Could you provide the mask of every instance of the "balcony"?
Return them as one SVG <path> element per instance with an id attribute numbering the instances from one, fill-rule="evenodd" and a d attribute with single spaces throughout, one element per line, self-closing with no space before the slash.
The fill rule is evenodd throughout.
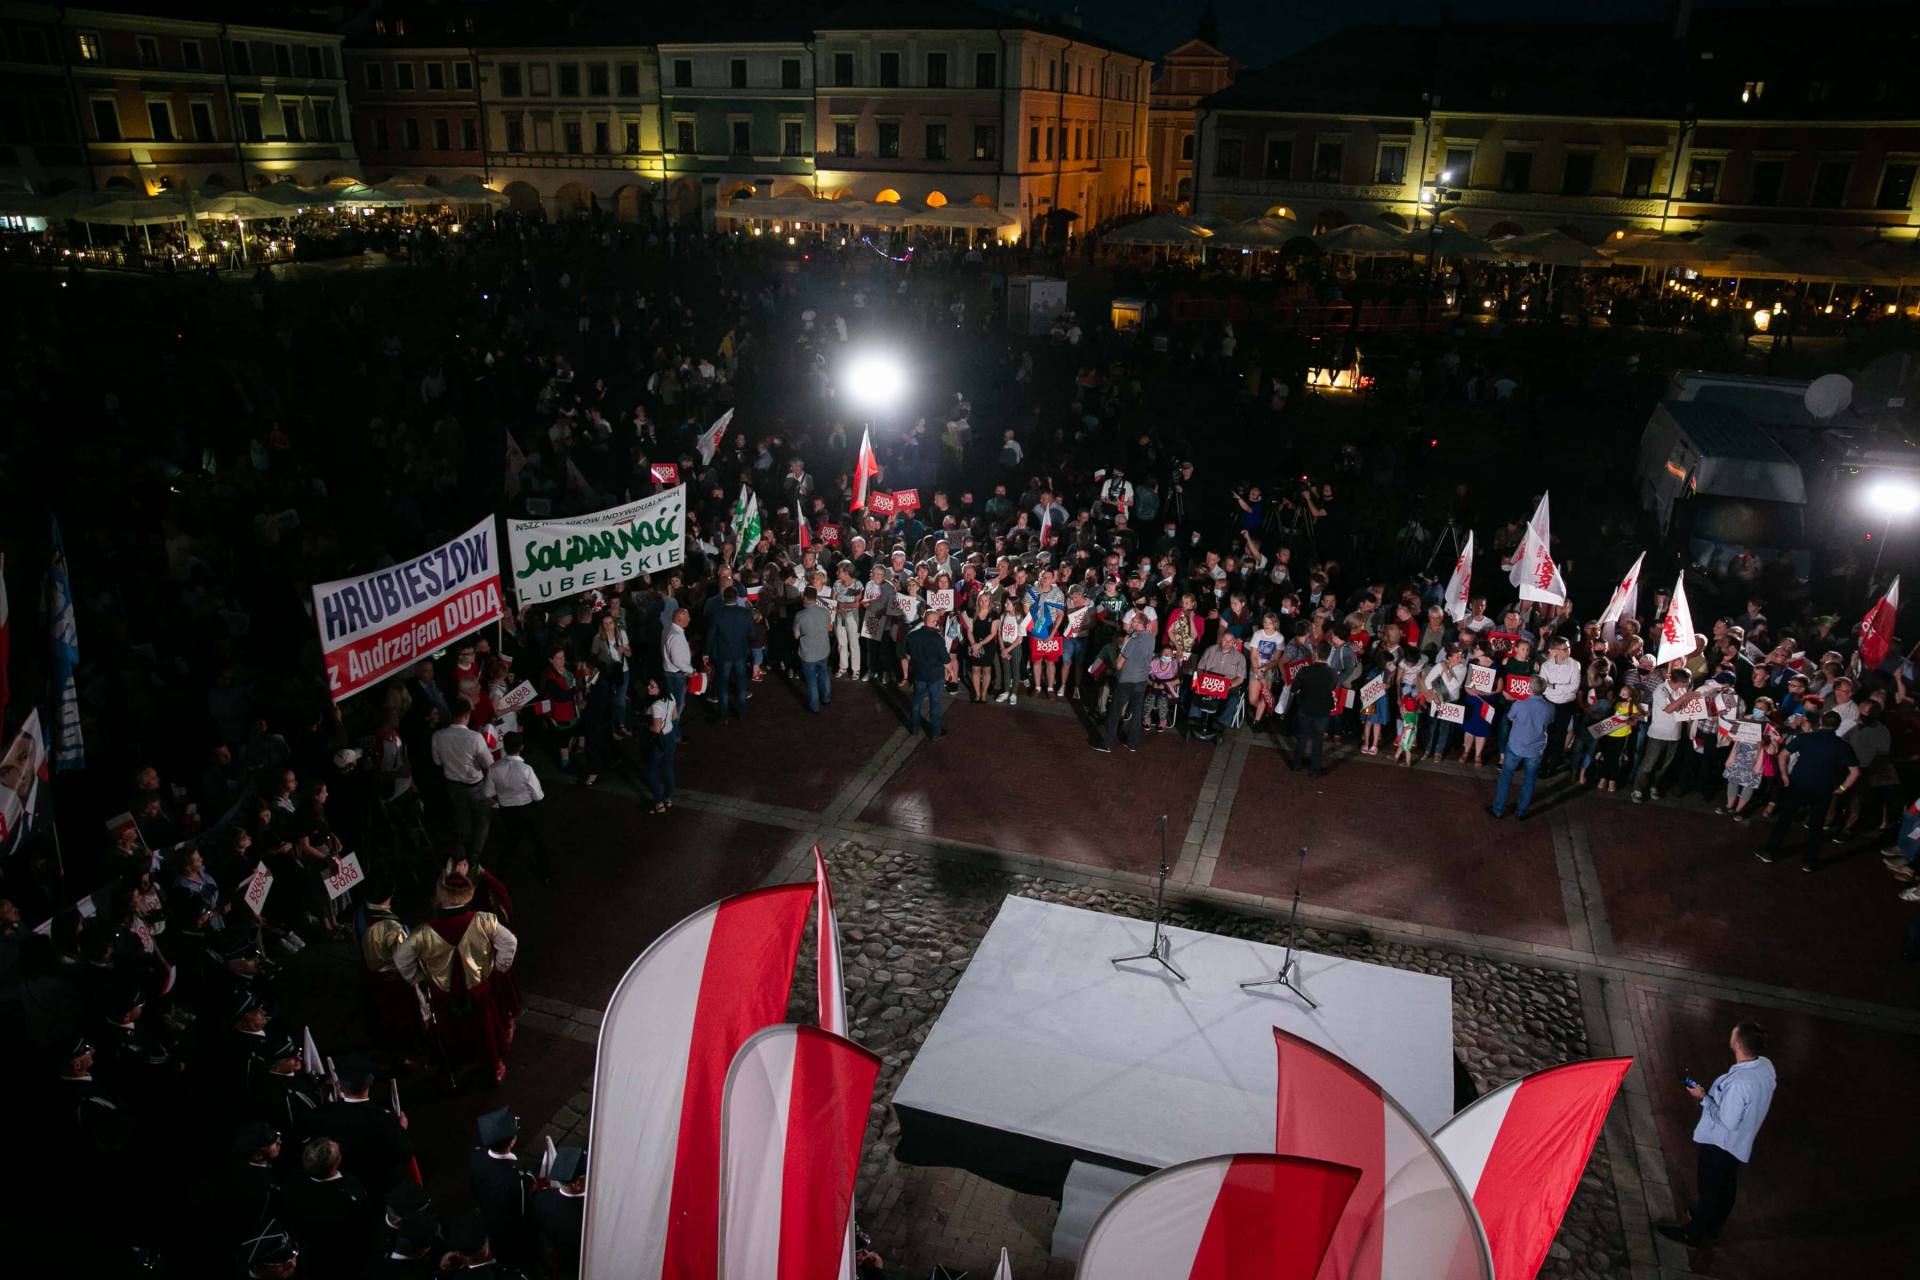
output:
<path id="1" fill-rule="evenodd" d="M 1575 214 L 1628 218 L 1660 217 L 1666 202 L 1659 197 L 1625 197 L 1598 195 L 1571 196 L 1553 193 L 1509 192 L 1487 189 L 1459 189 L 1457 202 L 1450 202 L 1450 206 L 1516 213 Z M 1198 184 L 1207 196 L 1245 196 L 1286 204 L 1300 201 L 1364 204 L 1413 204 L 1406 184 L 1353 184 L 1255 178 L 1202 178 Z"/>

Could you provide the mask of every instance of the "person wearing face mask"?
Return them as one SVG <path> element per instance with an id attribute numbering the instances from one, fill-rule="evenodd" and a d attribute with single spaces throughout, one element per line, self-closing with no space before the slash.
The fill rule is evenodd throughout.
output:
<path id="1" fill-rule="evenodd" d="M 1778 741 L 1777 731 L 1768 723 L 1774 705 L 1771 699 L 1760 696 L 1735 729 L 1734 741 L 1722 772 L 1726 783 L 1725 803 L 1715 809 L 1715 813 L 1722 816 L 1731 815 L 1742 821 L 1766 781 L 1765 765 L 1769 751 Z"/>

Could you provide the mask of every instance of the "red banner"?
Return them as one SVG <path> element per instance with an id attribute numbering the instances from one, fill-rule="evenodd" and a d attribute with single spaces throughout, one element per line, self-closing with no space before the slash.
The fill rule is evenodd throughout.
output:
<path id="1" fill-rule="evenodd" d="M 1512 651 L 1514 645 L 1525 638 L 1521 635 L 1500 630 L 1492 630 L 1487 633 L 1486 640 L 1490 652 L 1496 657 L 1503 658 Z"/>
<path id="2" fill-rule="evenodd" d="M 1308 664 L 1307 660 L 1301 659 L 1281 663 L 1280 669 L 1283 681 L 1287 684 L 1292 684 L 1298 672 Z"/>
<path id="3" fill-rule="evenodd" d="M 1227 677 L 1215 673 L 1199 672 L 1193 676 L 1192 687 L 1196 695 L 1210 697 L 1224 697 L 1230 692 L 1231 684 Z"/>
<path id="4" fill-rule="evenodd" d="M 1510 700 L 1516 701 L 1523 700 L 1531 696 L 1531 677 L 1524 675 L 1509 675 L 1504 678 L 1505 695 Z"/>
<path id="5" fill-rule="evenodd" d="M 822 524 L 818 530 L 818 537 L 821 542 L 830 546 L 840 546 L 842 539 L 842 531 L 840 526 L 836 524 Z"/>
<path id="6" fill-rule="evenodd" d="M 653 481 L 665 485 L 674 485 L 680 483 L 679 468 L 678 464 L 668 463 L 655 463 L 650 465 L 650 476 Z"/>
<path id="7" fill-rule="evenodd" d="M 893 515 L 896 509 L 896 499 L 894 494 L 886 492 L 875 492 L 868 495 L 867 510 L 872 514 L 883 517 Z"/>
<path id="8" fill-rule="evenodd" d="M 1344 713 L 1348 708 L 1352 699 L 1352 690 L 1346 687 L 1337 687 L 1333 690 L 1331 714 L 1337 715 Z"/>
<path id="9" fill-rule="evenodd" d="M 1045 638 L 1030 637 L 1028 642 L 1031 658 L 1035 661 L 1056 661 L 1061 658 L 1063 651 L 1063 642 L 1059 637 Z"/>
<path id="10" fill-rule="evenodd" d="M 897 510 L 903 512 L 919 510 L 920 504 L 920 499 L 917 489 L 909 489 L 894 492 L 891 496 Z"/>

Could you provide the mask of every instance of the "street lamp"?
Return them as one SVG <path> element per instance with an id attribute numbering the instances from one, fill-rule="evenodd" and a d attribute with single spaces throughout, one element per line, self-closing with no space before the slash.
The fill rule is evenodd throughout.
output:
<path id="1" fill-rule="evenodd" d="M 1909 480 L 1885 478 L 1872 484 L 1866 491 L 1864 497 L 1867 507 L 1884 517 L 1883 534 L 1876 551 L 1870 579 L 1877 581 L 1880 564 L 1894 521 L 1910 519 L 1920 511 L 1920 486 Z"/>
<path id="2" fill-rule="evenodd" d="M 1453 175 L 1451 170 L 1442 170 L 1423 200 L 1432 205 L 1429 221 L 1429 236 L 1427 272 L 1427 293 L 1430 306 L 1435 268 L 1435 245 L 1442 211 L 1448 204 L 1460 202 L 1462 191 L 1452 186 Z"/>
<path id="3" fill-rule="evenodd" d="M 870 415 L 892 408 L 904 393 L 907 383 L 905 367 L 897 358 L 884 352 L 867 352 L 851 358 L 843 369 L 840 380 L 842 391 L 852 405 Z"/>

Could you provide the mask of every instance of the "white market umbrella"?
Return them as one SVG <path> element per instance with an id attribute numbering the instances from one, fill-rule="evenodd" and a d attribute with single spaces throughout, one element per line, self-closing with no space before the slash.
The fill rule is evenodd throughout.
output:
<path id="1" fill-rule="evenodd" d="M 1384 226 L 1366 223 L 1351 223 L 1312 236 L 1313 242 L 1326 252 L 1344 254 L 1357 257 L 1405 255 L 1416 250 L 1407 233 L 1392 230 Z"/>

